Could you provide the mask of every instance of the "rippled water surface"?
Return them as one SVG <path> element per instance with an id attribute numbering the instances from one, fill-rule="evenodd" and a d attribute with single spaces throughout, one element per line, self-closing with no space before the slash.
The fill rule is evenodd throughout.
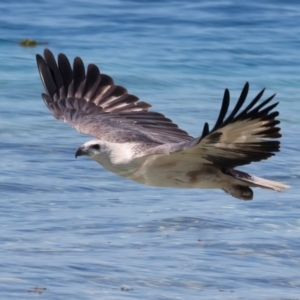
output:
<path id="1" fill-rule="evenodd" d="M 300 167 L 299 149 L 300 107 L 300 5 L 298 1 L 132 1 L 44 1 L 13 1 L 0 3 L 0 226 L 1 233 L 0 260 L 0 299 L 7 299 L 153 299 L 300 299 L 300 248 L 299 189 Z M 42 53 L 45 44 L 30 48 L 18 46 L 19 40 L 32 38 L 45 43 L 56 54 L 63 51 L 71 58 L 80 55 L 86 63 L 96 62 L 104 73 L 110 74 L 118 84 L 126 86 L 130 92 L 153 104 L 154 109 L 165 114 L 193 135 L 200 135 L 204 121 L 212 123 L 217 117 L 224 89 L 229 88 L 234 101 L 246 81 L 250 82 L 251 98 L 266 86 L 266 96 L 276 93 L 282 122 L 282 151 L 270 160 L 241 168 L 257 175 L 289 184 L 292 188 L 282 193 L 260 190 L 255 190 L 255 200 L 248 202 L 239 201 L 218 190 L 184 190 L 152 188 L 128 181 L 106 171 L 92 161 L 84 158 L 74 160 L 74 152 L 77 147 L 90 139 L 53 118 L 43 103 L 40 95 L 43 90 L 36 68 L 35 53 Z"/>

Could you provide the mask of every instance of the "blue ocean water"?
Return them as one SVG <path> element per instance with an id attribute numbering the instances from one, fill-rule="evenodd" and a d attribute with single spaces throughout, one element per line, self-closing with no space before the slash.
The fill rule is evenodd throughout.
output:
<path id="1" fill-rule="evenodd" d="M 300 4 L 296 0 L 210 1 L 138 1 L 134 0 L 120 1 L 36 1 L 0 2 L 0 237 L 0 299 L 7 299 L 140 299 L 170 300 L 177 299 L 300 299 L 300 243 L 299 194 L 300 160 L 299 155 L 300 97 Z M 289 184 L 292 188 L 282 193 L 255 189 L 255 199 L 249 202 L 238 201 L 220 191 L 163 189 L 139 185 L 111 174 L 92 161 L 84 158 L 74 160 L 74 152 L 77 147 L 90 139 L 53 118 L 39 96 L 43 90 L 36 67 L 35 54 L 41 53 L 46 45 L 56 54 L 62 52 L 73 58 L 79 55 L 88 63 L 96 63 L 104 73 L 111 75 L 115 81 L 154 106 L 154 110 L 162 112 L 194 136 L 199 135 L 205 120 L 212 124 L 217 117 L 224 89 L 229 87 L 233 100 L 237 99 L 245 82 L 250 81 L 250 97 L 254 96 L 266 86 L 266 96 L 277 92 L 283 136 L 281 152 L 270 160 L 241 168 L 257 175 Z M 28 48 L 19 46 L 19 40 L 30 38 L 49 44 Z"/>

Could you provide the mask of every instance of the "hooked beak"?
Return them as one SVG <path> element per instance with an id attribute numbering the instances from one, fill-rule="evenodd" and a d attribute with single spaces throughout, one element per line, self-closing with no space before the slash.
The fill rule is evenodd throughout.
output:
<path id="1" fill-rule="evenodd" d="M 78 156 L 82 156 L 87 154 L 86 153 L 82 147 L 81 145 L 79 148 L 78 147 L 75 153 L 75 158 L 77 159 Z"/>

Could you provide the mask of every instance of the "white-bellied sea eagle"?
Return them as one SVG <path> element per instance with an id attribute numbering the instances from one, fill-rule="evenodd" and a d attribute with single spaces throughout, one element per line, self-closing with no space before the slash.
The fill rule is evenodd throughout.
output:
<path id="1" fill-rule="evenodd" d="M 251 187 L 258 187 L 278 191 L 290 187 L 278 182 L 264 179 L 236 170 L 236 167 L 267 159 L 279 151 L 280 143 L 277 139 L 281 137 L 278 118 L 279 113 L 274 110 L 278 103 L 270 104 L 275 95 L 259 102 L 264 92 L 264 89 L 242 109 L 249 89 L 250 84 L 246 83 L 233 110 L 228 114 L 230 95 L 228 89 L 225 89 L 221 110 L 214 126 L 210 130 L 208 123 L 204 124 L 201 136 L 194 138 L 162 114 L 148 110 L 152 106 L 129 93 L 124 87 L 115 84 L 111 77 L 101 73 L 96 65 L 89 64 L 86 71 L 83 62 L 79 57 L 75 57 L 72 68 L 67 57 L 63 54 L 58 54 L 57 63 L 50 49 L 44 49 L 44 57 L 36 55 L 39 73 L 46 92 L 42 94 L 42 98 L 54 117 L 67 123 L 80 132 L 97 138 L 86 143 L 76 149 L 75 156 L 86 156 L 94 160 L 111 172 L 146 185 L 163 187 L 220 189 L 239 199 L 250 200 L 254 197 Z"/>

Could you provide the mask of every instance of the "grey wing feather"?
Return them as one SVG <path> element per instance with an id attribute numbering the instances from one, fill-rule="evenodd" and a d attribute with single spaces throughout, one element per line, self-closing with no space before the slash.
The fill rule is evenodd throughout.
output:
<path id="1" fill-rule="evenodd" d="M 38 55 L 36 56 L 39 73 L 46 92 L 41 95 L 46 105 L 55 117 L 69 124 L 80 132 L 94 136 L 99 139 L 114 142 L 143 142 L 156 144 L 171 143 L 176 143 L 193 139 L 183 130 L 179 129 L 177 125 L 160 113 L 152 112 L 147 111 L 152 106 L 145 102 L 139 101 L 139 98 L 128 93 L 124 87 L 115 84 L 112 78 L 105 74 L 101 74 L 97 66 L 93 64 L 89 65 L 86 71 L 82 60 L 78 57 L 75 58 L 72 67 L 67 57 L 63 54 L 58 54 L 57 63 L 50 49 L 44 49 L 44 57 Z"/>

